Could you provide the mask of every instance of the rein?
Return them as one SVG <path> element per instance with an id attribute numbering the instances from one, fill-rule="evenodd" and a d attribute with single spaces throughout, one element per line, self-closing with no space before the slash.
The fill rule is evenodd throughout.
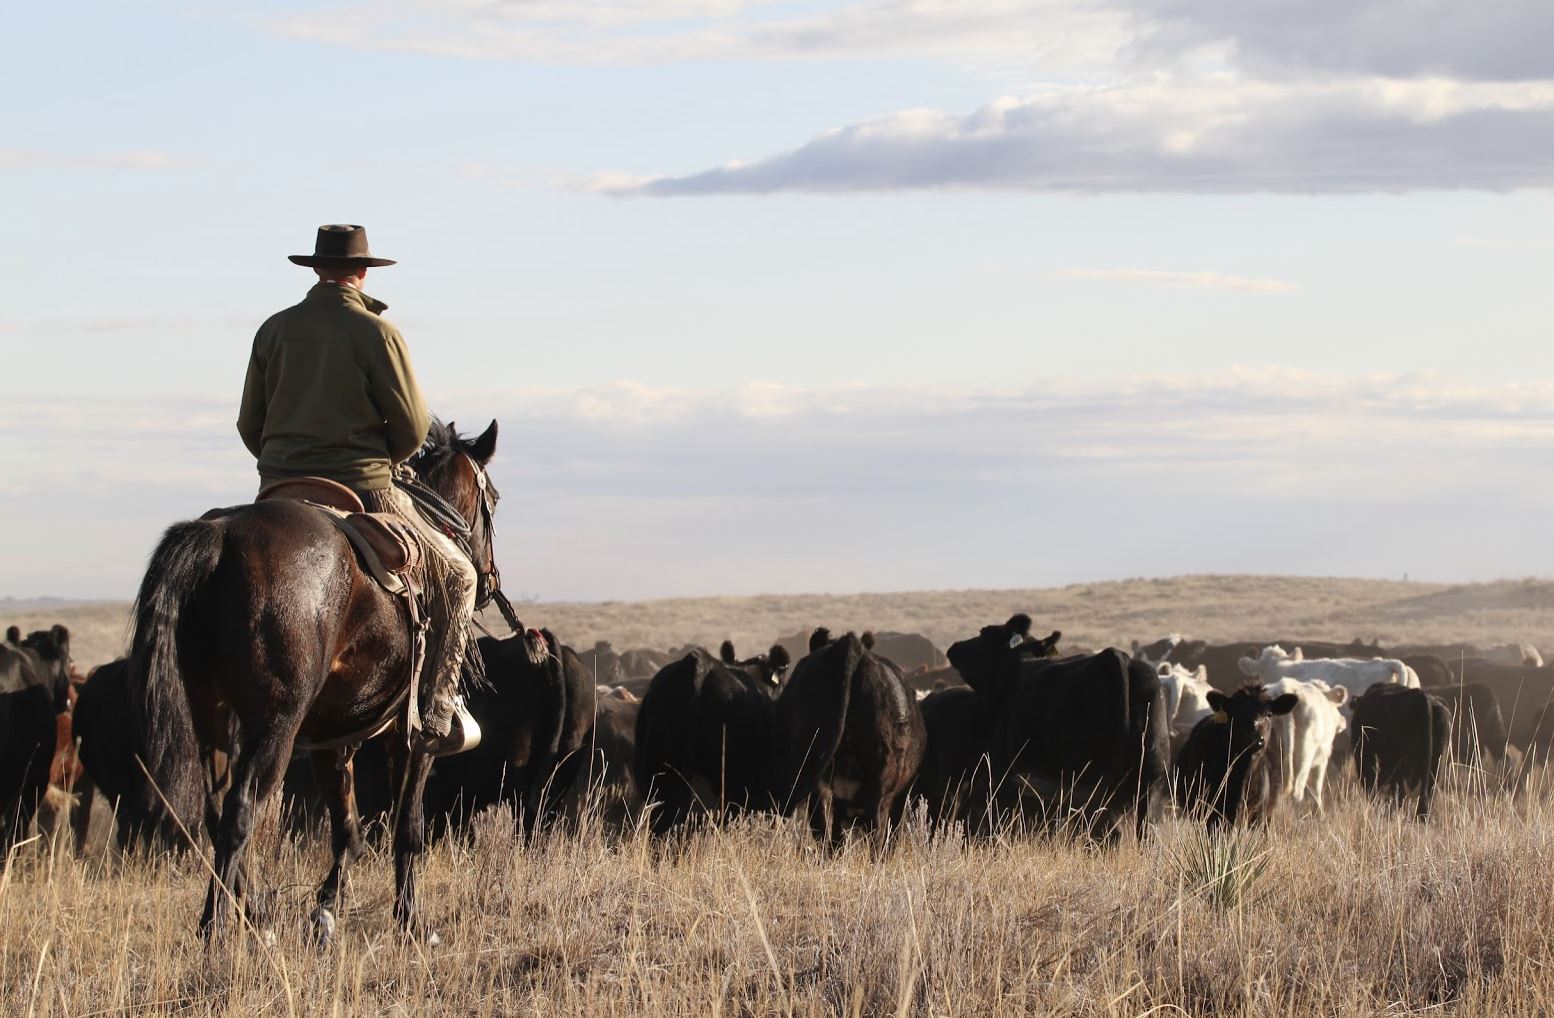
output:
<path id="1" fill-rule="evenodd" d="M 474 560 L 472 524 L 444 497 L 409 471 L 396 472 L 393 481 L 414 503 L 425 518 L 444 532 L 473 564 Z M 500 585 L 500 577 L 493 561 L 489 572 L 480 578 L 490 584 L 485 599 L 477 604 L 478 609 L 494 601 L 503 617 L 513 632 L 522 635 L 526 630 Z M 489 486 L 484 469 L 467 453 L 461 453 L 471 465 L 479 492 L 479 511 L 488 535 L 494 535 L 493 508 Z"/>

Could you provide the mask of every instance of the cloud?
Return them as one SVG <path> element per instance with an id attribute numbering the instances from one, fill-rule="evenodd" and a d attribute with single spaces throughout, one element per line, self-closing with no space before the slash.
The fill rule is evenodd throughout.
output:
<path id="1" fill-rule="evenodd" d="M 187 163 L 169 153 L 155 150 L 147 150 L 101 153 L 80 153 L 10 148 L 0 148 L 0 169 L 27 170 L 160 169 L 177 168 Z"/>
<path id="2" fill-rule="evenodd" d="M 271 21 L 270 29 L 288 37 L 354 48 L 414 52 L 461 59 L 506 59 L 553 63 L 638 65 L 681 61 L 866 59 L 908 56 L 1014 58 L 1050 71 L 1105 67 L 1131 42 L 1128 10 L 1077 0 L 873 0 L 816 10 L 814 4 L 787 0 L 613 0 L 504 3 L 485 0 L 388 0 L 380 4 L 334 6 Z"/>
<path id="3" fill-rule="evenodd" d="M 622 598 L 696 593 L 994 586 L 1203 571 L 1336 571 L 1358 575 L 1492 576 L 1554 571 L 1541 539 L 1554 495 L 1541 481 L 1554 451 L 1554 383 L 1483 386 L 1427 375 L 1330 376 L 1277 368 L 1245 368 L 1212 375 L 1118 377 L 1099 383 L 1053 378 L 1006 386 L 743 386 L 712 392 L 621 383 L 579 390 L 531 389 L 467 393 L 442 409 L 458 420 L 500 417 L 503 439 L 492 473 L 504 496 L 497 525 L 500 554 L 515 591 L 553 598 Z M 231 406 L 212 400 L 130 398 L 82 402 L 19 393 L 0 426 L 8 458 L 0 521 L 11 549 L 0 595 L 124 596 L 133 590 L 150 548 L 168 522 L 252 497 L 252 463 L 233 432 Z"/>
<path id="4" fill-rule="evenodd" d="M 1554 181 L 1554 84 L 1532 87 L 1435 82 L 1347 81 L 1308 86 L 1239 82 L 1185 83 L 1163 79 L 1130 86 L 1053 88 L 1024 98 L 1005 97 L 961 118 L 933 109 L 910 110 L 831 131 L 792 151 L 689 174 L 623 183 L 595 182 L 595 188 L 609 194 L 659 196 L 771 193 L 789 191 L 831 193 L 920 189 L 982 189 L 1090 193 L 1141 192 L 1233 193 L 1238 192 L 1341 193 L 1458 189 L 1506 190 L 1549 187 Z"/>
<path id="5" fill-rule="evenodd" d="M 1292 284 L 1275 279 L 1242 277 L 1209 271 L 1188 272 L 1139 269 L 1069 269 L 1058 274 L 1071 278 L 1166 285 L 1185 288 L 1223 290 L 1263 294 L 1286 293 L 1296 289 Z"/>
<path id="6" fill-rule="evenodd" d="M 1171 58 L 1205 48 L 1220 47 L 1227 62 L 1253 73 L 1274 74 L 1334 72 L 1367 76 L 1449 78 L 1500 81 L 1554 79 L 1554 4 L 1540 0 L 1280 0 L 1122 0 L 1137 15 L 1136 55 Z"/>

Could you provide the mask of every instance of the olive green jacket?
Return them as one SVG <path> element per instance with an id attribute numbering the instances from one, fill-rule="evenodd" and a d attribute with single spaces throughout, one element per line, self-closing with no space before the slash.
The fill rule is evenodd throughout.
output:
<path id="1" fill-rule="evenodd" d="M 302 302 L 271 317 L 259 329 L 254 340 L 237 426 L 245 445 L 256 456 L 262 485 L 287 477 L 322 476 L 362 491 L 390 487 L 392 466 L 411 456 L 426 438 L 430 419 L 413 373 L 406 345 L 397 328 L 379 316 L 387 305 L 351 287 L 322 281 L 311 289 Z"/>

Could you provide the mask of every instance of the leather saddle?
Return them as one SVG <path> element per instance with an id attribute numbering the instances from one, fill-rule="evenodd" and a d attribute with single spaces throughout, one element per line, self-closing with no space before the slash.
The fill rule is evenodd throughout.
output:
<path id="1" fill-rule="evenodd" d="M 360 498 L 349 488 L 335 481 L 319 477 L 304 477 L 280 480 L 265 486 L 257 494 L 256 502 L 274 499 L 296 499 L 323 510 L 336 524 L 351 542 L 367 570 L 382 587 L 394 594 L 406 593 L 408 576 L 419 566 L 422 556 L 421 540 L 410 525 L 395 514 L 366 512 Z"/>
<path id="2" fill-rule="evenodd" d="M 387 714 L 360 731 L 326 741 L 296 745 L 305 749 L 347 749 L 347 763 L 355 746 L 386 731 L 399 717 L 403 718 L 407 738 L 420 727 L 418 702 L 412 690 L 425 660 L 426 636 L 417 572 L 423 553 L 422 539 L 399 514 L 366 512 L 360 498 L 347 486 L 319 476 L 284 479 L 264 486 L 254 500 L 295 499 L 314 507 L 331 519 L 352 544 L 363 567 L 383 589 L 401 599 L 407 609 L 411 646 L 404 692 Z"/>

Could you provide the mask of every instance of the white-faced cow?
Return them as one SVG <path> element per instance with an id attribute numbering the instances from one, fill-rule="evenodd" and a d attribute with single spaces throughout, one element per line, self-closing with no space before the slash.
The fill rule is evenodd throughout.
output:
<path id="1" fill-rule="evenodd" d="M 1167 722 L 1170 726 L 1173 754 L 1200 720 L 1212 713 L 1207 697 L 1213 688 L 1208 681 L 1206 667 L 1201 665 L 1192 670 L 1176 664 L 1164 662 L 1155 666 L 1165 698 Z"/>
<path id="2" fill-rule="evenodd" d="M 1320 680 L 1306 682 L 1286 678 L 1267 686 L 1266 691 L 1271 698 L 1293 693 L 1298 703 L 1289 713 L 1272 717 L 1270 751 L 1277 755 L 1283 795 L 1296 804 L 1302 803 L 1309 791 L 1318 813 L 1322 810 L 1324 784 L 1336 737 L 1347 729 L 1347 721 L 1339 708 L 1348 702 L 1350 692 L 1342 687 L 1332 687 Z"/>

